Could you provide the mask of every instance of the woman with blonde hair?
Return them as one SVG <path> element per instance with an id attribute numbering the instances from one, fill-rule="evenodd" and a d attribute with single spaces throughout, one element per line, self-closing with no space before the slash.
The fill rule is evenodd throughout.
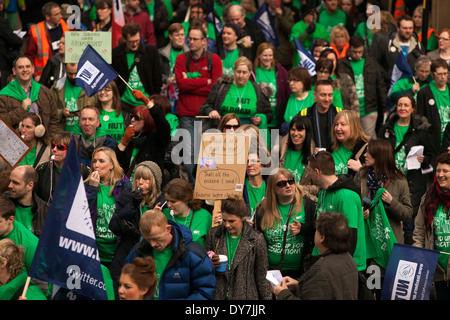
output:
<path id="1" fill-rule="evenodd" d="M 331 133 L 332 143 L 330 152 L 332 153 L 335 163 L 336 171 L 336 175 L 343 174 L 348 174 L 355 175 L 365 161 L 364 155 L 370 138 L 364 133 L 360 121 L 359 116 L 355 111 L 347 110 L 341 110 L 336 116 L 333 122 L 333 127 Z"/>
<path id="2" fill-rule="evenodd" d="M 346 28 L 342 26 L 335 26 L 332 30 L 330 34 L 330 45 L 333 49 L 337 55 L 338 59 L 345 57 L 346 57 L 347 51 L 349 47 L 349 44 L 350 36 Z"/>
<path id="3" fill-rule="evenodd" d="M 114 150 L 107 147 L 100 147 L 95 149 L 92 155 L 92 163 L 91 172 L 85 182 L 85 186 L 95 234 L 101 262 L 108 267 L 115 253 L 117 245 L 117 238 L 109 228 L 111 218 L 115 211 L 117 201 L 124 190 L 131 188 L 131 184 L 128 178 L 124 175 L 123 170 L 119 164 Z"/>
<path id="4" fill-rule="evenodd" d="M 164 208 L 165 204 L 165 198 L 161 191 L 162 179 L 162 173 L 159 167 L 155 162 L 149 161 L 145 161 L 138 164 L 134 173 L 134 179 L 130 188 L 124 190 L 117 201 L 116 209 L 109 224 L 109 228 L 119 239 L 116 252 L 110 267 L 110 270 L 113 280 L 118 280 L 125 260 L 134 245 L 139 242 L 141 235 L 139 227 L 139 220 L 143 213 L 153 208 L 157 205 Z"/>
<path id="5" fill-rule="evenodd" d="M 205 101 L 200 108 L 199 114 L 205 116 L 209 116 L 210 122 L 209 127 L 217 128 L 219 120 L 225 115 L 229 113 L 234 113 L 241 119 L 241 124 L 250 123 L 265 129 L 272 119 L 272 112 L 270 106 L 269 98 L 272 92 L 268 84 L 263 84 L 259 85 L 250 79 L 253 68 L 252 62 L 247 57 L 239 57 L 234 64 L 234 76 L 226 75 L 222 75 L 213 86 L 210 93 Z"/>
<path id="6" fill-rule="evenodd" d="M 256 210 L 254 227 L 264 234 L 266 240 L 269 260 L 269 268 L 281 270 L 283 276 L 288 275 L 294 278 L 299 277 L 302 272 L 302 261 L 305 256 L 310 253 L 313 247 L 313 241 L 315 214 L 315 203 L 303 194 L 301 187 L 296 183 L 293 175 L 288 169 L 282 168 L 278 168 L 276 172 L 269 176 L 266 191 L 266 196 Z M 289 248 L 292 250 L 285 250 Z"/>

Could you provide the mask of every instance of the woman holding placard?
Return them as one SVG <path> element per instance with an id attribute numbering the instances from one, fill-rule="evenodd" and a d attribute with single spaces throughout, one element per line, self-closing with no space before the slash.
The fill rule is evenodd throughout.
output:
<path id="1" fill-rule="evenodd" d="M 422 170 L 429 168 L 432 160 L 431 150 L 429 148 L 427 129 L 431 126 L 425 116 L 416 115 L 416 103 L 413 95 L 409 93 L 404 93 L 397 99 L 396 112 L 392 114 L 381 128 L 379 134 L 379 138 L 388 140 L 394 150 L 396 167 L 406 175 L 411 196 L 411 203 L 413 207 L 413 218 L 404 223 L 403 228 L 405 232 L 405 244 L 412 244 L 412 236 L 414 229 L 414 219 L 417 214 L 422 196 L 426 192 L 427 180 L 427 175 L 422 173 Z M 423 147 L 423 151 L 416 157 L 418 166 L 414 168 L 408 168 L 406 159 L 408 155 L 413 149 Z"/>
<path id="2" fill-rule="evenodd" d="M 287 169 L 283 168 L 279 168 L 276 172 L 269 176 L 266 193 L 266 197 L 256 211 L 254 225 L 257 230 L 263 233 L 267 243 L 268 256 L 270 269 L 279 269 L 284 276 L 288 275 L 294 278 L 298 278 L 302 272 L 303 258 L 310 253 L 313 247 L 314 224 L 315 218 L 315 203 L 309 198 L 305 196 L 301 188 L 295 181 L 293 174 Z"/>
<path id="3" fill-rule="evenodd" d="M 267 246 L 263 235 L 255 230 L 247 223 L 246 219 L 248 215 L 248 207 L 242 198 L 237 196 L 232 196 L 222 200 L 221 207 L 221 212 L 223 220 L 222 224 L 209 230 L 206 240 L 205 248 L 213 261 L 216 267 L 220 268 L 219 256 L 225 256 L 227 261 L 225 272 L 220 272 L 221 269 L 216 269 L 216 287 L 213 299 L 218 300 L 270 300 L 272 297 L 266 275 L 268 268 Z"/>

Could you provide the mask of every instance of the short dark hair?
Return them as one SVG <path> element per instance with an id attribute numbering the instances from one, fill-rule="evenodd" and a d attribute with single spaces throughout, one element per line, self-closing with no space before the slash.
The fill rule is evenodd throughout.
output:
<path id="1" fill-rule="evenodd" d="M 362 46 L 364 46 L 364 40 L 361 36 L 357 35 L 352 35 L 349 41 L 349 46 L 354 48 L 358 48 Z"/>
<path id="2" fill-rule="evenodd" d="M 125 41 L 128 37 L 129 36 L 133 36 L 137 34 L 137 33 L 141 34 L 142 29 L 140 25 L 136 23 L 128 23 L 123 26 L 121 32 L 123 38 Z"/>
<path id="3" fill-rule="evenodd" d="M 333 157 L 331 153 L 327 151 L 320 151 L 308 157 L 308 160 L 310 168 L 314 169 L 318 169 L 320 171 L 325 175 L 334 175 L 335 173 L 335 162 Z"/>
<path id="4" fill-rule="evenodd" d="M 9 219 L 11 216 L 15 216 L 15 206 L 13 202 L 9 199 L 4 196 L 0 196 L 0 217 L 5 219 Z"/>
<path id="5" fill-rule="evenodd" d="M 411 16 L 406 14 L 401 16 L 397 19 L 397 26 L 400 27 L 401 22 L 404 21 L 412 21 L 413 23 L 413 20 Z"/>
<path id="6" fill-rule="evenodd" d="M 445 68 L 443 69 L 448 69 L 448 65 L 446 61 L 444 59 L 440 58 L 435 58 L 437 59 L 432 60 L 430 71 L 434 73 L 440 67 Z"/>
<path id="7" fill-rule="evenodd" d="M 203 39 L 207 37 L 207 36 L 206 32 L 201 23 L 198 22 L 201 21 L 205 21 L 202 19 L 193 19 L 189 28 L 188 35 L 189 35 L 192 30 L 197 30 L 201 31 Z"/>
<path id="8" fill-rule="evenodd" d="M 324 238 L 323 245 L 328 249 L 329 249 L 336 253 L 344 253 L 350 251 L 350 242 L 352 234 L 351 228 L 349 227 L 347 218 L 342 213 L 332 212 L 321 212 L 316 222 L 316 232 L 325 237 Z"/>
<path id="9" fill-rule="evenodd" d="M 439 163 L 450 165 L 450 154 L 448 152 L 444 152 L 437 156 L 436 160 L 436 164 L 440 164 Z"/>
<path id="10" fill-rule="evenodd" d="M 59 7 L 59 5 L 57 3 L 53 2 L 48 2 L 44 4 L 41 10 L 42 14 L 44 18 L 47 16 L 51 15 L 51 11 L 55 8 Z"/>
<path id="11" fill-rule="evenodd" d="M 315 85 L 315 89 L 316 91 L 318 87 L 322 85 L 328 85 L 333 87 L 334 89 L 333 82 L 331 80 L 327 79 L 325 80 L 318 80 Z"/>
<path id="12" fill-rule="evenodd" d="M 315 68 L 316 72 L 324 69 L 326 70 L 331 74 L 333 70 L 333 62 L 326 58 L 322 57 L 317 60 Z"/>
<path id="13" fill-rule="evenodd" d="M 249 211 L 248 207 L 242 197 L 238 196 L 230 196 L 226 199 L 222 200 L 221 207 L 221 211 L 233 215 L 237 216 L 241 218 L 247 217 L 249 213 Z"/>

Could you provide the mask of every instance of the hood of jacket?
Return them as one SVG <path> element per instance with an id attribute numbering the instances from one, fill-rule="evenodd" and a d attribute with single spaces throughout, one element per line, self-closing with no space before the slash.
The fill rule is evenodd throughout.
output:
<path id="1" fill-rule="evenodd" d="M 333 191 L 341 189 L 347 189 L 351 190 L 355 192 L 359 195 L 361 195 L 361 191 L 360 189 L 354 181 L 352 176 L 350 175 L 338 175 L 337 177 L 338 179 L 331 185 L 327 188 L 327 191 Z"/>

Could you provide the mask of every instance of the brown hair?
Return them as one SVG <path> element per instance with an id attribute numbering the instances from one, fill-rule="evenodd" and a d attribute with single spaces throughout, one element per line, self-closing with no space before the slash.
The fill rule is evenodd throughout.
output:
<path id="1" fill-rule="evenodd" d="M 130 277 L 141 290 L 147 289 L 147 291 L 144 295 L 144 298 L 148 297 L 153 295 L 156 290 L 157 283 L 156 266 L 154 259 L 150 255 L 145 257 L 137 257 L 133 259 L 131 263 L 125 264 L 122 269 L 122 274 L 130 275 Z"/>
<path id="2" fill-rule="evenodd" d="M 191 186 L 188 181 L 180 178 L 175 178 L 168 182 L 163 191 L 165 195 L 186 203 L 189 208 L 195 211 L 201 209 L 202 201 L 199 199 L 193 199 L 193 191 Z"/>

